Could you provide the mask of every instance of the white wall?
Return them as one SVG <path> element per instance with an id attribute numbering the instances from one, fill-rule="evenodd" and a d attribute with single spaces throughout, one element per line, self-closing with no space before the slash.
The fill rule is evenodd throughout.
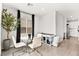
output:
<path id="1" fill-rule="evenodd" d="M 61 13 L 57 12 L 56 13 L 56 36 L 57 34 L 60 38 L 64 38 L 63 37 L 64 32 L 66 32 L 66 19 L 65 18 Z"/>
<path id="2" fill-rule="evenodd" d="M 1 14 L 2 8 L 2 4 L 0 4 L 0 56 L 1 54 Z"/>
<path id="3" fill-rule="evenodd" d="M 34 26 L 35 25 L 34 30 L 35 34 L 34 32 L 35 37 L 39 32 L 39 28 L 40 30 L 39 25 L 40 16 L 36 15 L 35 16 L 35 20 L 34 24 L 35 22 Z"/>
<path id="4" fill-rule="evenodd" d="M 47 14 L 46 15 L 40 16 L 38 20 L 36 20 L 36 24 L 35 27 L 36 25 L 36 30 L 34 30 L 38 33 L 42 33 L 40 32 L 46 33 L 55 34 L 59 36 L 61 38 L 63 38 L 64 33 L 66 33 L 66 18 L 64 17 L 65 16 L 60 13 L 54 10 L 56 9 L 53 9 L 53 10 L 49 10 L 51 11 Z"/>
<path id="5" fill-rule="evenodd" d="M 40 16 L 39 25 L 39 32 L 48 33 L 52 34 L 56 34 L 56 29 L 55 16 L 55 10 L 53 9 L 49 11 L 50 12 L 45 15 L 41 17 Z"/>

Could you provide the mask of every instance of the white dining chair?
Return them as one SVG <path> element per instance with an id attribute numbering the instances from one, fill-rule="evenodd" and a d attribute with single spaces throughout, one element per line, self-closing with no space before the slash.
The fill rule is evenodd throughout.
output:
<path id="1" fill-rule="evenodd" d="M 41 38 L 39 37 L 34 37 L 32 43 L 28 45 L 29 47 L 33 49 L 41 46 Z"/>
<path id="2" fill-rule="evenodd" d="M 23 42 L 16 43 L 16 40 L 14 36 L 12 36 L 12 40 L 14 45 L 14 48 L 20 48 L 20 47 L 22 48 L 27 45 Z M 12 56 L 13 55 L 14 57 L 14 53 L 17 52 L 18 51 L 13 52 Z"/>

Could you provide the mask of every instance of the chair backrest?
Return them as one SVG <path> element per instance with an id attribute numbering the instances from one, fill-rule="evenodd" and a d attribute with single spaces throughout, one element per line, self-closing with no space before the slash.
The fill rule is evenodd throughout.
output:
<path id="1" fill-rule="evenodd" d="M 14 36 L 12 36 L 12 40 L 15 47 L 16 45 L 16 41 Z"/>
<path id="2" fill-rule="evenodd" d="M 41 46 L 41 37 L 34 37 L 33 40 L 33 46 Z"/>

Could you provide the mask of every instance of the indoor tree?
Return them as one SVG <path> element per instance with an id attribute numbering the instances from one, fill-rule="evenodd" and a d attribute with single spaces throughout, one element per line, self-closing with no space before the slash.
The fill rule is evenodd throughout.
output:
<path id="1" fill-rule="evenodd" d="M 7 9 L 3 9 L 2 12 L 2 25 L 3 29 L 5 29 L 7 33 L 7 39 L 11 39 L 9 37 L 10 32 L 16 29 L 18 25 L 18 23 L 14 16 L 9 12 L 8 13 Z"/>

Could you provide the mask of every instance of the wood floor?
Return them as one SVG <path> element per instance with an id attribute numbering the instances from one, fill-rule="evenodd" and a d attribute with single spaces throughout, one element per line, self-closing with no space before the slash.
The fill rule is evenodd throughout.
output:
<path id="1" fill-rule="evenodd" d="M 42 46 L 36 49 L 36 51 L 33 51 L 32 53 L 29 54 L 27 53 L 22 54 L 21 56 L 40 56 L 41 54 L 42 56 L 79 56 L 79 40 L 76 38 L 67 39 L 63 41 L 59 44 L 59 47 L 48 46 L 49 45 L 43 44 Z M 2 56 L 13 56 L 11 55 L 12 54 L 12 52 L 15 49 L 11 48 L 10 50 L 7 51 L 2 51 Z M 37 51 L 39 51 L 37 52 Z M 22 52 L 21 53 L 22 53 Z M 19 54 L 19 53 L 18 54 Z"/>
<path id="2" fill-rule="evenodd" d="M 44 47 L 39 50 L 41 54 L 48 56 L 52 56 L 50 55 L 55 56 L 74 56 L 72 55 L 76 56 L 79 55 L 79 41 L 77 40 L 72 39 L 68 40 L 65 40 L 62 42 L 61 43 L 59 46 L 60 47 L 55 48 L 57 47 L 51 47 L 44 45 L 47 47 Z M 44 48 L 44 49 L 43 50 L 43 48 Z"/>

